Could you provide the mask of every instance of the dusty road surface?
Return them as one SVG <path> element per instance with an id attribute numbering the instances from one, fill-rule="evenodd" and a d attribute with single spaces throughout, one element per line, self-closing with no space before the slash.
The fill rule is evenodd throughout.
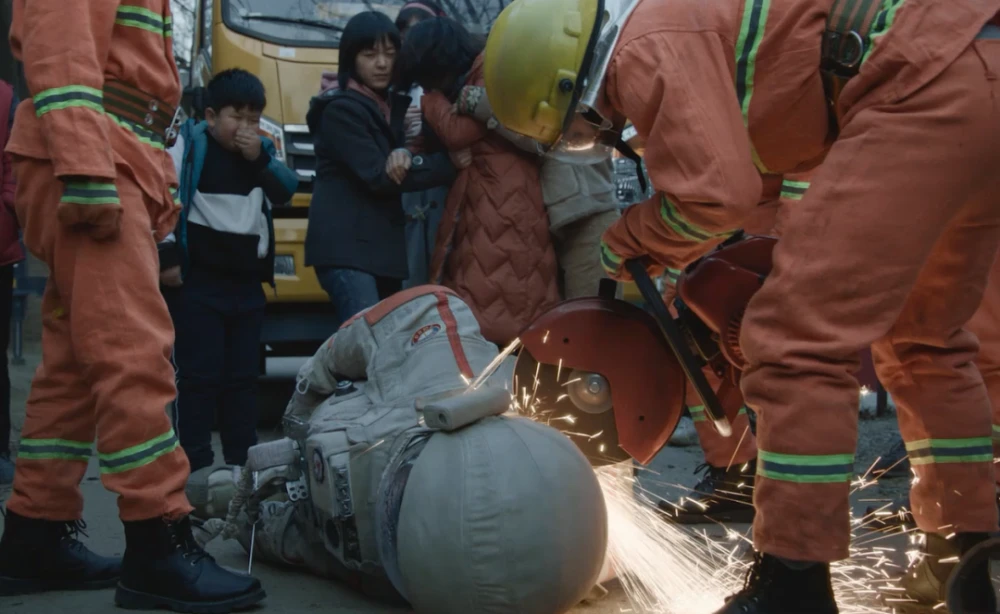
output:
<path id="1" fill-rule="evenodd" d="M 262 581 L 270 596 L 261 612 L 278 614 L 335 613 L 342 614 L 374 614 L 410 611 L 380 604 L 335 584 L 296 571 L 277 569 L 257 562 L 253 571 Z M 124 549 L 124 540 L 116 509 L 115 496 L 102 489 L 95 460 L 91 465 L 82 487 L 86 502 L 85 519 L 88 525 L 86 543 L 94 550 L 106 555 L 121 554 Z M 642 486 L 655 496 L 678 500 L 698 480 L 694 469 L 703 460 L 699 447 L 666 448 L 646 471 L 640 472 Z M 57 612 L 71 612 L 75 614 L 97 614 L 115 611 L 112 590 L 88 593 L 59 593 L 13 598 L 0 597 L 0 614 L 47 614 Z M 38 302 L 32 303 L 25 329 L 25 364 L 11 366 L 13 420 L 15 428 L 15 446 L 31 376 L 39 359 Z M 862 474 L 879 453 L 887 449 L 895 428 L 893 419 L 863 421 L 856 469 Z M 572 614 L 655 614 L 631 603 L 619 584 L 611 583 L 609 594 L 602 600 L 575 608 Z M 853 495 L 855 513 L 861 515 L 867 505 L 891 500 L 905 488 L 906 480 L 893 480 L 864 489 Z M 884 546 L 898 550 L 887 555 L 887 573 L 897 576 L 906 560 L 901 554 L 906 537 L 867 535 L 858 538 L 867 548 Z M 247 556 L 235 541 L 221 542 L 217 540 L 208 549 L 223 565 L 246 569 Z M 870 597 L 854 598 L 856 605 L 841 610 L 846 614 L 865 614 L 871 612 L 889 612 Z M 720 526 L 705 525 L 698 528 L 720 536 L 725 532 Z M 266 398 L 267 403 L 285 403 L 281 398 Z M 746 533 L 746 525 L 734 525 L 732 529 Z M 0 502 L 10 494 L 0 489 Z M 701 614 L 694 612 L 678 612 L 675 614 Z M 262 432 L 265 438 L 275 435 Z"/>

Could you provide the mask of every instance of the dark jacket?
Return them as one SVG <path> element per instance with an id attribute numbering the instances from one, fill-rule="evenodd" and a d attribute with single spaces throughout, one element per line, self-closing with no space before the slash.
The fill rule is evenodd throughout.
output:
<path id="1" fill-rule="evenodd" d="M 188 221 L 202 177 L 208 145 L 207 122 L 190 120 L 181 126 L 177 148 L 183 147 L 178 177 L 179 183 L 178 195 L 182 208 L 178 223 L 173 234 L 159 246 L 161 271 L 180 264 L 185 278 L 191 266 L 190 251 L 190 237 L 191 225 Z M 274 143 L 262 136 L 262 149 L 259 161 L 254 163 L 258 177 L 259 184 L 267 198 L 275 205 L 283 205 L 294 195 L 298 182 L 296 174 L 276 158 Z M 262 207 L 269 234 L 268 254 L 259 260 L 260 281 L 274 285 L 274 274 L 275 236 L 272 213 L 266 202 Z M 242 254 L 242 250 L 232 249 L 234 240 L 240 248 L 246 245 L 246 237 L 235 237 L 219 229 L 199 228 L 201 242 L 215 249 Z M 250 239 L 250 247 L 255 251 L 257 238 Z"/>
<path id="2" fill-rule="evenodd" d="M 19 240 L 19 227 L 14 208 L 15 183 L 12 166 L 11 155 L 4 150 L 0 159 L 0 191 L 2 191 L 2 204 L 0 204 L 0 265 L 9 265 L 24 260 L 24 253 Z M 12 87 L 7 82 L 0 82 L 0 131 L 0 146 L 5 147 L 12 127 L 14 110 L 17 105 L 17 98 Z"/>
<path id="3" fill-rule="evenodd" d="M 373 275 L 405 280 L 408 276 L 405 234 L 406 220 L 401 202 L 401 193 L 422 190 L 451 183 L 456 173 L 446 153 L 414 155 L 411 168 L 402 184 L 394 183 L 385 172 L 386 161 L 392 151 L 404 145 L 403 120 L 410 98 L 401 95 L 393 100 L 391 121 L 387 122 L 375 101 L 356 91 L 334 89 L 313 98 L 307 120 L 314 141 L 317 160 L 317 171 L 309 213 L 309 221 L 305 247 L 306 266 L 327 266 L 356 269 Z"/>

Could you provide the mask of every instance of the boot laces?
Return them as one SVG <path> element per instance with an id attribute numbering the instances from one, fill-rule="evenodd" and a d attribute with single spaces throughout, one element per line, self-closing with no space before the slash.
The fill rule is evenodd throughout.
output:
<path id="1" fill-rule="evenodd" d="M 708 493 L 715 491 L 719 485 L 724 484 L 727 472 L 725 468 L 714 467 L 707 463 L 701 463 L 695 468 L 694 473 L 702 476 L 698 483 L 694 486 L 693 491 Z"/>
<path id="2" fill-rule="evenodd" d="M 188 523 L 184 521 L 169 524 L 169 530 L 171 546 L 180 552 L 181 556 L 193 566 L 204 560 L 213 560 L 211 556 L 199 545 L 192 532 Z"/>
<path id="3" fill-rule="evenodd" d="M 65 523 L 60 527 L 59 540 L 64 543 L 72 549 L 77 550 L 85 548 L 79 538 L 82 536 L 89 537 L 86 531 L 87 527 L 86 521 L 81 520 L 70 521 Z"/>
<path id="4" fill-rule="evenodd" d="M 769 585 L 773 582 L 773 574 L 764 572 L 764 555 L 756 551 L 753 556 L 753 562 L 745 574 L 743 587 L 734 597 L 741 597 L 752 604 L 758 602 L 758 595 Z"/>

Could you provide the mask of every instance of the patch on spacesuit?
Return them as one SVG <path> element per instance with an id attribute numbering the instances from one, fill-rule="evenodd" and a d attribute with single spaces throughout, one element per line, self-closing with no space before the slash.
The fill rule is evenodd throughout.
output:
<path id="1" fill-rule="evenodd" d="M 430 338 L 439 333 L 441 329 L 441 325 L 435 323 L 435 324 L 426 325 L 418 330 L 413 336 L 411 340 L 411 346 L 414 346 L 425 340 Z"/>
<path id="2" fill-rule="evenodd" d="M 316 483 L 320 484 L 323 483 L 325 476 L 325 461 L 319 449 L 313 451 L 314 452 L 312 461 L 314 478 Z"/>

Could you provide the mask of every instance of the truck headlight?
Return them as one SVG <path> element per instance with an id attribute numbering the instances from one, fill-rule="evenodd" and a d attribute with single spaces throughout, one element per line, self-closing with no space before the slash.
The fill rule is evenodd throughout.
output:
<path id="1" fill-rule="evenodd" d="M 295 266 L 294 257 L 291 255 L 276 255 L 274 262 L 274 272 L 275 276 L 285 276 L 290 277 L 295 276 Z"/>
<path id="2" fill-rule="evenodd" d="M 259 130 L 261 134 L 271 139 L 275 146 L 276 150 L 276 157 L 280 162 L 285 162 L 285 147 L 283 129 L 281 125 L 267 118 L 263 117 L 260 119 Z"/>

